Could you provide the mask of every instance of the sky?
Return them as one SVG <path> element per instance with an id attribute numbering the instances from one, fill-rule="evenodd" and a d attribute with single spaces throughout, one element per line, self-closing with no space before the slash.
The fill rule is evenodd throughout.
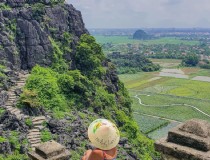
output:
<path id="1" fill-rule="evenodd" d="M 197 27 L 210 28 L 210 0 L 67 0 L 67 3 L 73 4 L 75 8 L 82 12 L 83 18 L 87 28 L 145 28 L 169 28 L 173 27 L 176 28 L 188 28 Z"/>

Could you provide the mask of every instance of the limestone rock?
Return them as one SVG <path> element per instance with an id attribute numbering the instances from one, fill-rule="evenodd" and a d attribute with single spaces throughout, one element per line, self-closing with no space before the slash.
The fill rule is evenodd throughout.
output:
<path id="1" fill-rule="evenodd" d="M 0 51 L 0 55 L 1 59 L 0 64 L 7 62 L 6 66 L 17 70 L 22 69 L 26 70 L 31 68 L 37 64 L 44 66 L 51 66 L 53 59 L 53 48 L 51 43 L 49 40 L 49 36 L 54 38 L 55 40 L 60 41 L 64 32 L 67 32 L 73 35 L 73 41 L 70 47 L 73 49 L 73 53 L 66 53 L 64 56 L 67 61 L 72 61 L 74 54 L 75 47 L 76 43 L 81 35 L 89 32 L 85 29 L 81 14 L 81 13 L 75 9 L 72 5 L 66 4 L 48 5 L 50 1 L 46 0 L 6 0 L 6 2 L 2 2 L 12 7 L 12 10 L 0 10 L 0 44 L 3 48 Z M 40 12 L 29 5 L 34 5 L 38 2 L 45 4 L 43 7 L 41 12 Z M 7 25 L 14 26 L 13 28 L 7 27 Z M 27 3 L 30 7 L 24 7 Z"/>

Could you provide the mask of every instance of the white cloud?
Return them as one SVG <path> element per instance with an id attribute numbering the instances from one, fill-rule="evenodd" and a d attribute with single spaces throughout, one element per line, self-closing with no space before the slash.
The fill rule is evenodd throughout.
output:
<path id="1" fill-rule="evenodd" d="M 82 12 L 87 28 L 128 28 L 151 27 L 210 27 L 210 18 L 207 16 L 210 15 L 210 7 L 209 0 L 69 0 L 69 3 L 72 3 L 76 8 Z"/>

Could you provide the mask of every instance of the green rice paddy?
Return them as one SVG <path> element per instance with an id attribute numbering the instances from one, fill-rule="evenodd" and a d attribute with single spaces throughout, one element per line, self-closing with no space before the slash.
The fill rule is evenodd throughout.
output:
<path id="1" fill-rule="evenodd" d="M 210 123 L 210 117 L 205 115 L 194 108 L 188 106 L 186 105 L 191 105 L 210 115 L 210 82 L 195 81 L 190 79 L 196 76 L 210 76 L 210 70 L 201 69 L 197 68 L 182 68 L 183 72 L 189 76 L 189 79 L 181 79 L 169 77 L 163 77 L 151 81 L 154 77 L 158 77 L 158 72 L 154 72 L 150 73 L 141 72 L 136 74 L 127 74 L 119 75 L 121 81 L 123 81 L 129 92 L 133 100 L 133 111 L 139 114 L 134 114 L 135 119 L 139 125 L 142 132 L 146 134 L 153 139 L 157 139 L 165 136 L 169 129 L 179 124 L 170 120 L 185 121 L 193 118 L 197 118 L 209 121 Z M 139 100 L 133 97 L 136 95 L 138 95 L 144 105 L 139 104 Z M 174 62 L 171 60 L 164 60 L 159 63 L 169 63 Z M 152 115 L 155 117 L 147 116 L 145 115 Z M 171 119 L 166 121 L 164 118 Z"/>
<path id="2" fill-rule="evenodd" d="M 148 40 L 135 40 L 130 36 L 93 36 L 96 38 L 97 42 L 102 44 L 106 43 L 121 44 L 129 44 L 127 43 L 134 44 L 142 44 L 146 45 L 161 44 L 177 44 L 194 45 L 198 45 L 199 43 L 199 41 L 192 41 L 182 40 L 178 38 L 172 37 L 165 37 L 156 39 Z"/>

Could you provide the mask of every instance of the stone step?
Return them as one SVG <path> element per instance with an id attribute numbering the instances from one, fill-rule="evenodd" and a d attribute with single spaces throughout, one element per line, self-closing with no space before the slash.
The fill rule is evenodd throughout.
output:
<path id="1" fill-rule="evenodd" d="M 25 84 L 25 81 L 17 81 L 16 85 L 17 84 Z"/>
<path id="2" fill-rule="evenodd" d="M 20 111 L 20 110 L 14 107 L 10 108 L 9 107 L 8 111 L 13 112 Z"/>
<path id="3" fill-rule="evenodd" d="M 25 120 L 26 119 L 31 117 L 27 115 L 24 115 Z"/>
<path id="4" fill-rule="evenodd" d="M 36 134 L 38 135 L 27 135 L 27 137 L 28 139 L 39 138 L 41 137 L 41 134 Z"/>
<path id="5" fill-rule="evenodd" d="M 42 121 L 46 120 L 45 116 L 38 116 L 40 117 L 36 117 L 32 118 L 32 122 L 34 122 L 42 120 L 44 120 Z"/>
<path id="6" fill-rule="evenodd" d="M 27 135 L 28 137 L 41 136 L 41 133 L 39 132 L 32 132 Z"/>
<path id="7" fill-rule="evenodd" d="M 46 127 L 42 126 L 38 125 L 39 126 L 34 126 L 34 128 L 41 130 Z"/>
<path id="8" fill-rule="evenodd" d="M 41 141 L 41 137 L 37 137 L 39 138 L 34 138 L 28 140 L 31 142 Z"/>
<path id="9" fill-rule="evenodd" d="M 13 112 L 14 113 L 10 113 L 14 115 L 19 119 L 21 119 L 23 115 L 20 113 L 13 114 L 15 113 Z"/>
<path id="10" fill-rule="evenodd" d="M 20 115 L 15 115 L 17 119 L 21 120 L 23 116 L 23 114 L 18 114 Z"/>
<path id="11" fill-rule="evenodd" d="M 34 138 L 35 137 L 36 138 L 41 137 L 41 133 L 39 132 L 40 133 L 33 134 L 29 134 L 28 133 L 27 138 L 31 139 L 29 138 Z"/>
<path id="12" fill-rule="evenodd" d="M 9 108 L 14 106 L 10 104 L 5 104 L 6 109 L 8 106 Z"/>
<path id="13" fill-rule="evenodd" d="M 25 84 L 17 84 L 18 87 L 22 88 Z"/>
<path id="14" fill-rule="evenodd" d="M 13 112 L 10 112 L 15 115 L 21 114 L 21 111 L 19 110 L 17 110 Z"/>
<path id="15" fill-rule="evenodd" d="M 14 107 L 11 107 L 6 110 L 10 112 L 15 109 Z"/>
<path id="16" fill-rule="evenodd" d="M 34 129 L 29 130 L 28 135 L 35 135 L 40 134 L 40 131 L 38 129 L 32 128 Z M 32 131 L 31 132 L 31 130 L 32 130 Z"/>
<path id="17" fill-rule="evenodd" d="M 14 104 L 10 102 L 6 102 L 5 105 L 12 105 Z"/>
<path id="18" fill-rule="evenodd" d="M 13 92 L 8 92 L 9 97 L 15 96 L 17 95 Z"/>
<path id="19" fill-rule="evenodd" d="M 35 144 L 31 144 L 32 150 L 33 148 L 36 149 L 34 147 L 38 146 L 42 143 L 39 143 Z"/>
<path id="20" fill-rule="evenodd" d="M 41 140 L 38 140 L 34 141 L 30 141 L 30 144 L 34 144 L 41 143 Z"/>
<path id="21" fill-rule="evenodd" d="M 16 98 L 18 96 L 14 95 L 9 95 L 9 98 Z"/>
<path id="22" fill-rule="evenodd" d="M 5 107 L 8 111 L 10 108 L 14 108 L 11 106 L 6 106 Z"/>
<path id="23" fill-rule="evenodd" d="M 8 94 L 9 98 L 17 97 L 16 96 L 16 94 L 14 93 L 12 94 Z"/>
<path id="24" fill-rule="evenodd" d="M 36 129 L 33 129 L 29 130 L 29 132 L 35 132 L 39 130 Z"/>
<path id="25" fill-rule="evenodd" d="M 9 100 L 7 102 L 13 103 L 17 100 Z"/>
<path id="26" fill-rule="evenodd" d="M 17 100 L 17 98 L 9 98 L 8 101 L 9 102 Z"/>
<path id="27" fill-rule="evenodd" d="M 46 120 L 39 120 L 41 121 L 37 121 L 33 122 L 32 120 L 33 124 L 36 125 L 42 125 L 42 123 Z"/>
<path id="28" fill-rule="evenodd" d="M 25 82 L 26 81 L 24 77 L 23 79 L 18 80 L 17 82 Z"/>

